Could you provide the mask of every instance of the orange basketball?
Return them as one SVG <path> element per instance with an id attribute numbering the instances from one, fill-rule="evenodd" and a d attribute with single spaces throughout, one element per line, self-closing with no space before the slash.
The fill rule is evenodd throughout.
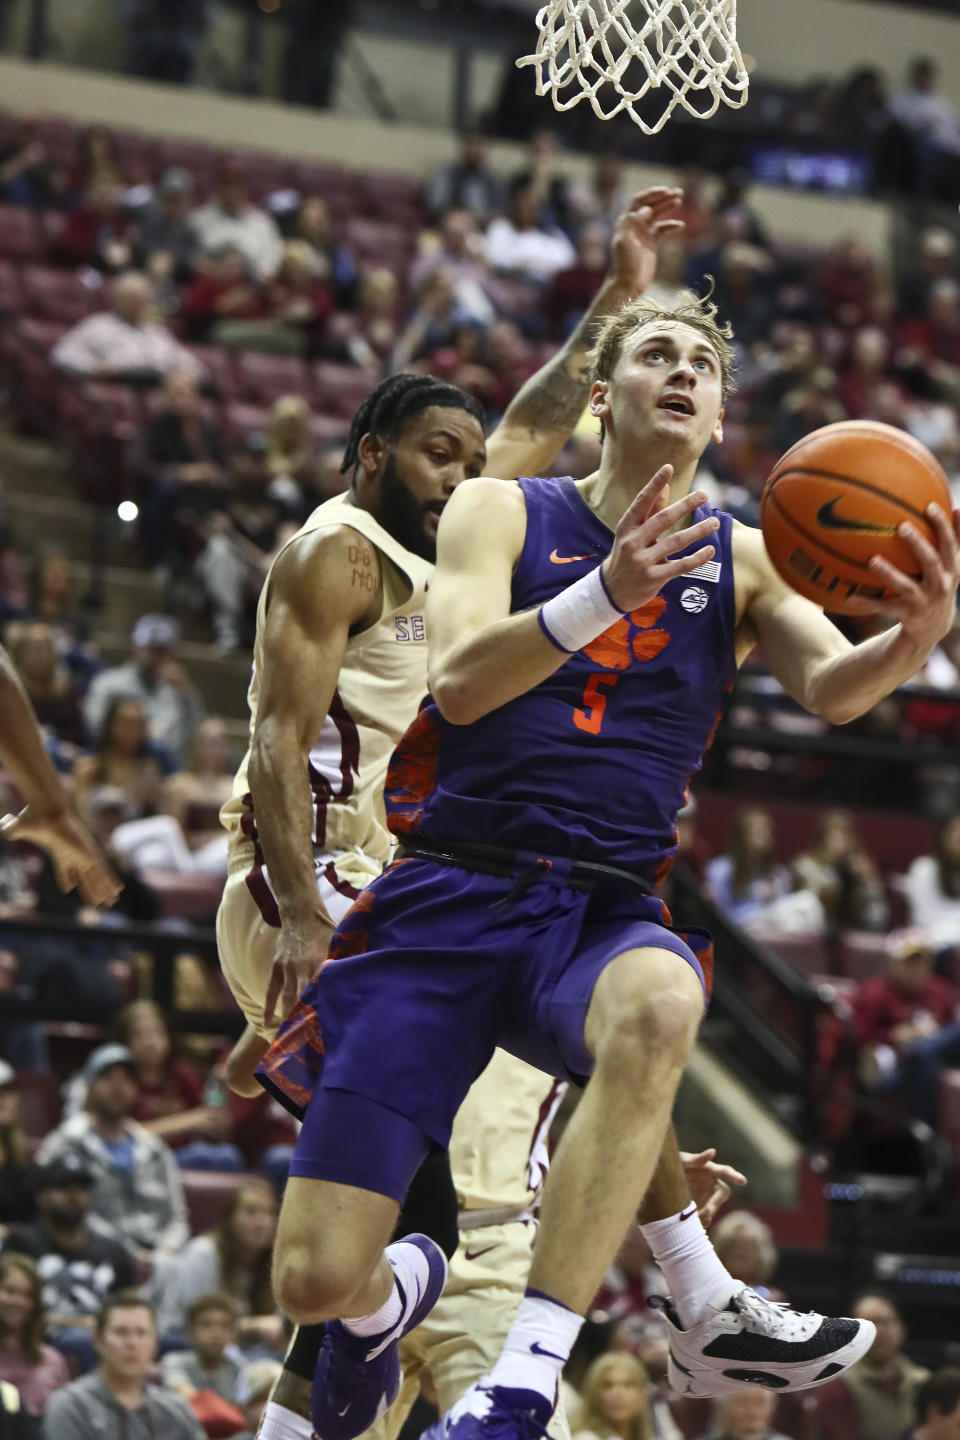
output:
<path id="1" fill-rule="evenodd" d="M 908 520 L 936 546 L 936 537 L 925 510 L 934 501 L 950 515 L 951 501 L 946 474 L 928 449 L 905 432 L 877 421 L 859 420 L 832 424 L 810 433 L 784 454 L 767 480 L 761 502 L 761 525 L 768 553 L 779 574 L 795 589 L 833 613 L 852 613 L 863 608 L 855 602 L 869 600 L 880 610 L 890 593 L 867 565 L 872 556 L 880 555 L 908 575 L 918 576 L 918 561 L 911 546 L 896 533 L 899 525 Z"/>

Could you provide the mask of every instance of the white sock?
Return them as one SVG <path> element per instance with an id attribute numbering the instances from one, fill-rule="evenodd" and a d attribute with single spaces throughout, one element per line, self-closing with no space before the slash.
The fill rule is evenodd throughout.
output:
<path id="1" fill-rule="evenodd" d="M 342 1320 L 345 1327 L 352 1333 L 360 1337 L 370 1337 L 383 1334 L 394 1327 L 401 1319 L 403 1307 L 399 1288 L 395 1279 L 391 1291 L 386 1301 L 376 1310 L 365 1316 Z"/>
<path id="2" fill-rule="evenodd" d="M 736 1284 L 718 1257 L 697 1213 L 695 1206 L 692 1202 L 685 1210 L 672 1217 L 640 1225 L 641 1230 L 663 1275 L 683 1328 L 688 1329 L 697 1324 L 705 1313 L 708 1306 L 726 1286 L 732 1294 Z"/>
<path id="3" fill-rule="evenodd" d="M 539 1292 L 528 1292 L 521 1301 L 516 1317 L 506 1339 L 504 1348 L 486 1384 L 538 1392 L 552 1409 L 556 1402 L 559 1376 L 583 1323 L 583 1317 Z"/>
<path id="4" fill-rule="evenodd" d="M 270 1400 L 266 1406 L 256 1440 L 311 1440 L 314 1434 L 312 1421 Z"/>

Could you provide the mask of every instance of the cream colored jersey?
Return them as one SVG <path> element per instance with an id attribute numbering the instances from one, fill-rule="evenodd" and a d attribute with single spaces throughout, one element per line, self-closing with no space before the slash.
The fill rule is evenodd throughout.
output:
<path id="1" fill-rule="evenodd" d="M 391 840 L 385 821 L 383 790 L 390 754 L 414 717 L 426 690 L 425 595 L 433 565 L 403 548 L 373 517 L 342 494 L 319 506 L 290 541 L 324 528 L 342 525 L 351 527 L 380 553 L 383 597 L 379 621 L 349 639 L 329 712 L 310 751 L 307 768 L 313 801 L 313 845 L 316 859 L 340 855 L 336 865 L 318 863 L 318 877 L 324 873 L 331 884 L 355 895 L 390 860 Z M 255 813 L 247 779 L 249 747 L 235 778 L 232 795 L 220 814 L 229 835 L 229 873 L 244 872 L 248 887 L 269 925 L 279 924 L 276 900 L 257 840 Z M 252 677 L 248 693 L 251 739 L 256 726 L 266 607 L 270 593 L 271 567 L 259 601 Z M 351 874 L 350 851 L 357 855 L 356 874 Z"/>
<path id="2" fill-rule="evenodd" d="M 449 1148 L 451 1167 L 462 1211 L 498 1210 L 507 1207 L 528 1213 L 534 1208 L 546 1177 L 549 1160 L 547 1146 L 549 1128 L 567 1086 L 504 1051 L 497 1048 L 490 1063 L 471 1087 L 455 1119 Z"/>

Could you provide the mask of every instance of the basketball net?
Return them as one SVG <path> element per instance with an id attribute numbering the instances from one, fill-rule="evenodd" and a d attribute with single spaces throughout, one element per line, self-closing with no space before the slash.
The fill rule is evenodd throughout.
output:
<path id="1" fill-rule="evenodd" d="M 659 131 L 679 104 L 696 118 L 710 118 L 722 103 L 736 109 L 747 103 L 748 77 L 736 38 L 736 0 L 551 0 L 536 15 L 540 35 L 536 53 L 519 58 L 516 65 L 537 67 L 537 95 L 549 94 L 557 111 L 570 109 L 586 97 L 599 119 L 609 119 L 622 111 L 648 135 Z M 656 98 L 663 100 L 657 115 Z"/>

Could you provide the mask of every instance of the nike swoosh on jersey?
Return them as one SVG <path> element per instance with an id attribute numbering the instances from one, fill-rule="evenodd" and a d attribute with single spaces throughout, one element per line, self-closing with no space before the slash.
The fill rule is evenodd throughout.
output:
<path id="1" fill-rule="evenodd" d="M 551 553 L 549 557 L 550 562 L 556 564 L 566 564 L 596 558 L 596 553 L 582 555 L 564 556 L 560 556 L 555 548 Z"/>
<path id="2" fill-rule="evenodd" d="M 897 526 L 880 524 L 874 522 L 840 516 L 835 513 L 835 507 L 842 497 L 838 496 L 821 505 L 816 514 L 817 522 L 825 528 L 849 532 L 872 533 L 890 535 L 897 533 Z"/>
<path id="3" fill-rule="evenodd" d="M 474 1250 L 468 1249 L 464 1252 L 465 1259 L 469 1261 L 477 1259 L 495 1249 L 496 1245 L 490 1245 L 483 1248 Z"/>

